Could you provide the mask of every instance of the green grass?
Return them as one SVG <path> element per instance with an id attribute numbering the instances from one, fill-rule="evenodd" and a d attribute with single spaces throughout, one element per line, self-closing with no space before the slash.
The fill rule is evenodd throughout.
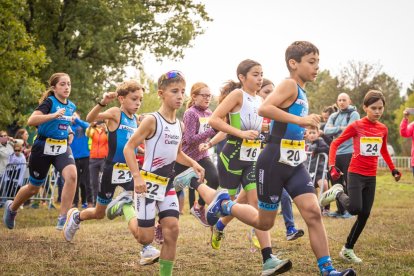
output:
<path id="1" fill-rule="evenodd" d="M 149 266 L 139 266 L 139 253 L 140 247 L 130 234 L 124 221 L 120 218 L 113 221 L 103 220 L 83 223 L 72 244 L 65 242 L 61 232 L 54 229 L 57 216 L 57 210 L 36 209 L 21 209 L 16 221 L 16 229 L 11 231 L 2 226 L 0 228 L 0 275 L 154 275 L 158 275 L 159 263 Z M 360 275 L 414 275 L 414 251 L 413 232 L 414 220 L 413 211 L 414 187 L 411 174 L 406 173 L 400 183 L 395 183 L 388 174 L 378 177 L 376 198 L 370 218 L 365 229 L 355 247 L 355 253 L 365 261 L 360 265 L 349 265 L 339 258 L 338 253 L 344 243 L 355 218 L 345 220 L 341 219 L 324 218 L 332 257 L 337 268 L 354 267 Z M 259 251 L 252 252 L 246 235 L 251 228 L 237 221 L 233 221 L 226 229 L 226 237 L 220 250 L 214 250 L 209 246 L 210 230 L 200 225 L 189 213 L 187 201 L 185 213 L 180 219 L 180 231 L 174 275 L 261 275 L 261 256 Z M 295 241 L 286 241 L 282 216 L 278 216 L 275 226 L 272 230 L 272 238 L 273 252 L 289 258 L 293 261 L 293 268 L 285 275 L 317 275 L 316 261 L 310 247 L 305 224 L 295 208 L 294 212 L 297 226 L 305 229 L 305 236 Z"/>

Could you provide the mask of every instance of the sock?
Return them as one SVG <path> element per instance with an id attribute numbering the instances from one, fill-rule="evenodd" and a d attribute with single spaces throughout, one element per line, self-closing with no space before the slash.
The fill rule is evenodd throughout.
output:
<path id="1" fill-rule="evenodd" d="M 174 262 L 169 260 L 159 259 L 160 267 L 160 276 L 171 276 L 172 274 L 173 266 Z"/>
<path id="2" fill-rule="evenodd" d="M 271 258 L 272 251 L 271 247 L 265 247 L 267 248 L 263 248 L 261 251 L 262 256 L 263 260 L 263 263 L 265 263 L 267 259 Z"/>
<path id="3" fill-rule="evenodd" d="M 130 220 L 135 217 L 135 211 L 133 207 L 132 208 L 132 204 L 124 204 L 122 208 L 125 219 L 129 224 L 129 222 Z"/>
<path id="4" fill-rule="evenodd" d="M 81 221 L 80 216 L 80 212 L 76 212 L 74 215 L 74 220 L 76 224 L 80 224 Z"/>
<path id="5" fill-rule="evenodd" d="M 332 262 L 330 256 L 326 256 L 319 258 L 317 261 L 319 269 L 321 273 L 322 276 L 324 272 L 329 272 L 335 269 L 334 268 L 332 265 Z"/>
<path id="6" fill-rule="evenodd" d="M 221 208 L 224 215 L 231 215 L 231 211 L 232 207 L 237 203 L 231 200 L 229 200 L 227 201 L 222 203 L 222 208 Z"/>
<path id="7" fill-rule="evenodd" d="M 191 179 L 190 183 L 190 187 L 196 190 L 198 189 L 198 188 L 201 184 L 200 182 L 199 184 L 197 177 L 196 179 L 195 177 Z"/>
<path id="8" fill-rule="evenodd" d="M 223 224 L 221 220 L 220 218 L 216 224 L 216 226 L 217 230 L 222 231 L 223 231 L 226 225 Z"/>

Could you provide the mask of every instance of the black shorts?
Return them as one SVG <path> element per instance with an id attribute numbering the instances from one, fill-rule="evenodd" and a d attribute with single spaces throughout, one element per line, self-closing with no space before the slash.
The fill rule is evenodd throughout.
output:
<path id="1" fill-rule="evenodd" d="M 259 156 L 256 166 L 256 175 L 257 191 L 259 204 L 259 208 L 266 210 L 273 211 L 277 209 L 280 201 L 283 187 L 288 192 L 292 199 L 299 195 L 307 193 L 315 193 L 315 189 L 312 182 L 309 174 L 304 165 L 300 164 L 295 167 L 279 162 L 280 154 L 280 144 L 268 143 Z"/>
<path id="2" fill-rule="evenodd" d="M 237 140 L 228 140 L 222 150 L 219 156 L 217 166 L 218 170 L 219 180 L 220 187 L 228 189 L 230 195 L 235 195 L 240 184 L 242 185 L 243 189 L 247 191 L 251 190 L 256 189 L 256 183 L 255 170 L 256 162 L 252 161 L 243 161 L 239 159 L 240 155 L 241 141 Z"/>
<path id="3" fill-rule="evenodd" d="M 29 159 L 29 173 L 30 175 L 29 180 L 31 184 L 35 186 L 39 186 L 43 185 L 49 171 L 51 165 L 53 165 L 57 171 L 62 172 L 65 167 L 69 165 L 75 165 L 75 161 L 73 156 L 72 151 L 68 144 L 66 152 L 59 155 L 48 155 L 44 154 L 45 141 L 43 140 L 36 139 L 32 147 L 31 152 Z"/>
<path id="4" fill-rule="evenodd" d="M 117 186 L 121 186 L 123 188 L 127 191 L 133 191 L 134 189 L 134 182 L 132 178 L 131 181 L 122 184 L 112 183 L 112 176 L 113 168 L 116 163 L 117 162 L 111 162 L 106 160 L 104 166 L 101 179 L 98 193 L 97 198 L 97 202 L 102 205 L 108 205 L 111 201 L 113 197 L 113 195 Z"/>

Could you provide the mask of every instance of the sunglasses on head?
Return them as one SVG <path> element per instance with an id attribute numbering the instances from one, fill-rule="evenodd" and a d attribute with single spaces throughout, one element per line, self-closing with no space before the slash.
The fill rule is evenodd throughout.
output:
<path id="1" fill-rule="evenodd" d="M 173 79 L 179 77 L 184 78 L 184 77 L 183 73 L 177 70 L 173 70 L 171 71 L 170 71 L 162 75 L 162 80 L 166 80 Z"/>

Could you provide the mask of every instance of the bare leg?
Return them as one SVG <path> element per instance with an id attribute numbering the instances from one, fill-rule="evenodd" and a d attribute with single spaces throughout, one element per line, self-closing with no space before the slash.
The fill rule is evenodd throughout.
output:
<path id="1" fill-rule="evenodd" d="M 80 220 L 87 220 L 98 219 L 102 219 L 105 217 L 106 205 L 102 205 L 98 202 L 97 201 L 96 207 L 88 208 L 81 211 L 79 216 Z"/>
<path id="2" fill-rule="evenodd" d="M 160 222 L 163 230 L 164 242 L 162 245 L 160 256 L 160 259 L 174 261 L 176 253 L 177 242 L 179 233 L 178 219 L 174 217 L 166 217 L 160 220 Z M 152 233 L 154 233 L 153 229 L 152 228 Z"/>
<path id="3" fill-rule="evenodd" d="M 63 169 L 62 174 L 63 178 L 65 181 L 61 197 L 61 202 L 60 215 L 66 215 L 69 209 L 71 208 L 75 193 L 76 189 L 77 174 L 76 167 L 75 165 L 68 165 Z"/>
<path id="4" fill-rule="evenodd" d="M 10 206 L 10 210 L 13 211 L 17 211 L 20 206 L 26 201 L 34 195 L 38 193 L 40 189 L 40 186 L 34 186 L 33 184 L 29 183 L 29 184 L 24 186 L 19 190 L 12 203 Z"/>
<path id="5" fill-rule="evenodd" d="M 298 196 L 293 199 L 308 227 L 310 243 L 313 251 L 315 255 L 318 259 L 324 256 L 329 256 L 329 251 L 327 237 L 321 214 L 319 205 L 315 194 L 311 193 L 307 193 Z"/>

